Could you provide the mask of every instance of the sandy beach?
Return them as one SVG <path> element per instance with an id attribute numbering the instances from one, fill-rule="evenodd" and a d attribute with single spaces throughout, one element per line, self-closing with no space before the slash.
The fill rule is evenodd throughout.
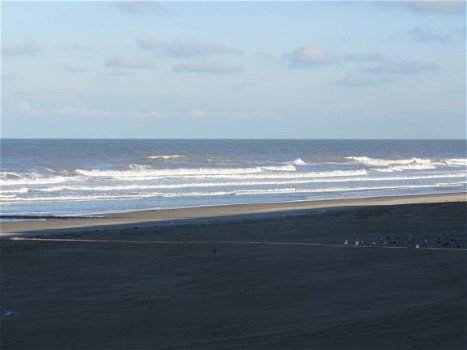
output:
<path id="1" fill-rule="evenodd" d="M 456 239 L 467 234 L 465 193 L 460 194 L 395 197 L 340 201 L 303 202 L 149 211 L 107 215 L 101 218 L 31 221 L 2 224 L 1 256 L 1 349 L 380 349 L 466 349 L 466 245 Z M 414 240 L 428 242 L 418 249 L 410 247 Z"/>
<path id="2" fill-rule="evenodd" d="M 12 236 L 20 233 L 24 235 L 30 234 L 34 235 L 41 234 L 78 232 L 83 230 L 113 228 L 143 227 L 162 226 L 171 226 L 175 224 L 202 224 L 212 222 L 226 222 L 242 220 L 250 220 L 309 214 L 339 208 L 404 204 L 428 203 L 466 201 L 467 197 L 465 193 L 448 193 L 440 194 L 401 196 L 392 196 L 356 199 L 323 200 L 252 204 L 245 204 L 169 209 L 159 209 L 97 215 L 93 217 L 77 217 L 57 218 L 49 220 L 36 220 L 0 223 L 0 237 Z"/>

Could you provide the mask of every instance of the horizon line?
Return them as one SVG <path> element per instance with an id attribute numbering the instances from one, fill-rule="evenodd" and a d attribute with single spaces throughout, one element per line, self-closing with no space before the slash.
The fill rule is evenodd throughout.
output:
<path id="1" fill-rule="evenodd" d="M 144 138 L 120 137 L 115 138 L 109 137 L 72 137 L 68 138 L 60 137 L 0 137 L 0 140 L 240 140 L 284 140 L 291 141 L 295 140 L 300 141 L 313 141 L 311 140 L 320 141 L 328 140 L 337 141 L 341 140 L 344 141 L 361 141 L 365 140 L 372 141 L 402 141 L 406 140 L 417 141 L 437 140 L 442 141 L 467 141 L 467 138 L 221 138 L 195 138 L 187 137 L 189 138 L 180 137 Z"/>

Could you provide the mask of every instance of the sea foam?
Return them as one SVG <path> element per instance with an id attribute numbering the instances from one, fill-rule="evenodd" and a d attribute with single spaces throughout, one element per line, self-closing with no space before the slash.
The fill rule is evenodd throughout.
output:
<path id="1" fill-rule="evenodd" d="M 147 192 L 126 194 L 118 193 L 111 193 L 88 195 L 58 196 L 48 196 L 19 198 L 13 197 L 2 198 L 2 201 L 9 203 L 34 202 L 59 202 L 99 200 L 103 201 L 112 200 L 132 200 L 145 198 L 158 197 L 170 198 L 179 197 L 192 197 L 233 196 L 246 196 L 257 195 L 280 194 L 299 194 L 320 193 L 339 192 L 362 191 L 388 190 L 397 189 L 414 189 L 457 186 L 466 184 L 467 182 L 461 181 L 462 182 L 450 183 L 443 182 L 431 184 L 415 184 L 398 186 L 394 185 L 374 186 L 321 187 L 317 188 L 302 188 L 292 187 L 264 189 L 246 189 L 215 191 L 202 191 L 180 192 Z"/>

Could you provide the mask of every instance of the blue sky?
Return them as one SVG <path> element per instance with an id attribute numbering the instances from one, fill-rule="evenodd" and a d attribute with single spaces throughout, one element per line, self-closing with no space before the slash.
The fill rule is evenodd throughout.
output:
<path id="1" fill-rule="evenodd" d="M 2 84 L 1 137 L 118 138 L 466 138 L 466 85 L 465 2 L 429 1 L 261 2 L 86 2 L 31 2 L 1 1 L 2 33 Z"/>

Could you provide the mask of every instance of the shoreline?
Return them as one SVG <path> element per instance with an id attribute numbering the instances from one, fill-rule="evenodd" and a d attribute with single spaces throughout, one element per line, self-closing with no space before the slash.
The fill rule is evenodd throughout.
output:
<path id="1" fill-rule="evenodd" d="M 467 202 L 467 192 L 454 193 L 376 197 L 352 199 L 338 199 L 307 201 L 300 201 L 248 204 L 219 205 L 170 209 L 158 209 L 134 211 L 73 218 L 69 217 L 63 218 L 44 219 L 22 221 L 4 222 L 0 223 L 0 239 L 18 235 L 24 236 L 68 233 L 80 231 L 103 230 L 134 227 L 135 224 L 141 227 L 182 225 L 199 224 L 215 222 L 228 222 L 269 218 L 276 218 L 317 213 L 331 209 L 336 210 L 359 207 L 390 205 L 453 202 Z"/>

